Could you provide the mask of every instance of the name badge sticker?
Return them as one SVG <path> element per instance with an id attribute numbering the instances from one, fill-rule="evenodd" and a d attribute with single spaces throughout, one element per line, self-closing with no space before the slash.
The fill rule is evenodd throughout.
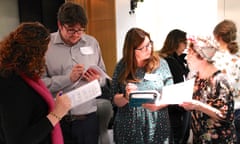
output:
<path id="1" fill-rule="evenodd" d="M 80 52 L 84 55 L 89 55 L 94 54 L 94 51 L 92 47 L 88 46 L 84 47 L 80 47 Z"/>
<path id="2" fill-rule="evenodd" d="M 155 74 L 145 74 L 144 78 L 145 80 L 154 81 L 161 79 L 161 77 L 159 75 Z"/>

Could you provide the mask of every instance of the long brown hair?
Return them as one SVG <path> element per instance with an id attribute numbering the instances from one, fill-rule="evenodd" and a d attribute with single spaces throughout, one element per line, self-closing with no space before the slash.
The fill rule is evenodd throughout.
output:
<path id="1" fill-rule="evenodd" d="M 173 29 L 175 30 L 170 31 L 167 36 L 164 42 L 163 46 L 159 51 L 159 55 L 162 57 L 166 57 L 173 54 L 175 52 L 176 52 L 179 47 L 179 44 L 182 42 L 184 42 L 184 44 L 187 40 L 187 33 L 183 31 L 178 29 Z"/>
<path id="2" fill-rule="evenodd" d="M 45 60 L 44 57 L 45 53 L 47 49 L 50 38 L 49 36 L 50 34 L 49 32 L 41 23 L 37 22 L 27 22 L 20 24 L 16 29 L 16 30 L 12 32 L 0 42 L 0 75 L 6 77 L 12 74 L 18 74 L 22 73 L 31 78 L 39 78 L 44 71 Z"/>
<path id="3" fill-rule="evenodd" d="M 238 51 L 238 45 L 236 41 L 237 35 L 237 29 L 236 25 L 233 21 L 229 20 L 224 20 L 222 21 L 216 25 L 213 31 L 213 33 L 216 38 L 220 37 L 226 44 L 227 42 L 227 47 L 230 53 L 232 54 L 236 54 Z"/>
<path id="4" fill-rule="evenodd" d="M 125 64 L 125 68 L 123 72 L 120 74 L 119 78 L 119 82 L 122 83 L 131 82 L 135 82 L 139 81 L 136 76 L 135 74 L 137 69 L 138 68 L 137 63 L 135 56 L 135 50 L 138 46 L 142 44 L 142 43 L 145 39 L 146 36 L 151 40 L 150 34 L 139 28 L 133 28 L 129 30 L 126 35 L 123 48 L 123 63 Z M 152 50 L 151 57 L 145 61 L 144 67 L 143 67 L 147 73 L 149 73 L 156 69 L 159 65 L 159 58 L 155 52 L 153 47 L 152 45 Z"/>

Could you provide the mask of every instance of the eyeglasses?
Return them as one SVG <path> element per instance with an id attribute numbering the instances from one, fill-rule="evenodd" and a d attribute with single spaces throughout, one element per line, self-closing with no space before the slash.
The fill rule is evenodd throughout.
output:
<path id="1" fill-rule="evenodd" d="M 78 30 L 72 29 L 74 28 L 70 28 L 66 25 L 63 25 L 63 26 L 66 30 L 68 34 L 72 35 L 76 33 L 79 34 L 83 34 L 81 33 L 85 32 L 85 28 L 81 28 Z"/>
<path id="2" fill-rule="evenodd" d="M 144 45 L 146 46 L 139 48 L 134 49 L 137 50 L 141 51 L 147 48 L 152 48 L 153 44 L 153 41 L 150 41 L 146 44 L 148 45 Z"/>

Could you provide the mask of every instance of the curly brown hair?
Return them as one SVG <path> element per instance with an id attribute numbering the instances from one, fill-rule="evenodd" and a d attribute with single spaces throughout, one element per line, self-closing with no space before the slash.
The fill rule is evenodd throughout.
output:
<path id="1" fill-rule="evenodd" d="M 0 75 L 4 77 L 7 77 L 12 75 L 13 74 L 24 74 L 29 77 L 34 79 L 36 78 L 40 78 L 41 75 L 44 71 L 45 62 L 45 58 L 44 57 L 47 50 L 48 44 L 50 40 L 50 35 L 49 31 L 45 26 L 38 22 L 26 22 L 22 23 L 12 32 L 0 42 Z"/>

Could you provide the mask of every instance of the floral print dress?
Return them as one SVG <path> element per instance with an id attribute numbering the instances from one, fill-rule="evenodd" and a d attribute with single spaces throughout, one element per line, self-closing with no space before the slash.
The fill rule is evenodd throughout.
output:
<path id="1" fill-rule="evenodd" d="M 113 128 L 114 136 L 114 140 L 116 144 L 169 144 L 170 136 L 170 125 L 167 107 L 157 111 L 153 112 L 147 109 L 140 107 L 131 107 L 127 104 L 122 107 L 118 107 L 115 118 Z M 138 90 L 155 90 L 160 91 L 164 85 L 168 85 L 173 83 L 172 77 L 168 66 L 165 60 L 161 59 L 160 63 L 160 67 L 151 73 L 153 75 L 157 78 L 150 80 L 146 80 L 144 77 L 146 72 L 141 68 L 137 69 L 136 75 L 142 81 L 135 83 L 138 87 Z M 118 83 L 118 78 L 119 74 L 123 71 L 125 67 L 123 62 L 121 60 L 117 65 L 115 69 L 112 81 L 112 88 L 114 95 L 117 93 L 125 93 L 125 85 Z"/>
<path id="2" fill-rule="evenodd" d="M 236 139 L 235 134 L 235 130 L 233 122 L 234 116 L 233 117 L 234 111 L 234 105 L 232 91 L 226 78 L 227 77 L 218 70 L 213 76 L 207 79 L 200 79 L 197 74 L 196 78 L 193 96 L 193 98 L 207 104 L 220 110 L 222 115 L 225 117 L 220 120 L 217 120 L 212 118 L 204 113 L 200 111 L 195 111 L 197 110 L 192 111 L 192 120 L 193 140 L 193 144 L 234 144 Z"/>
<path id="3" fill-rule="evenodd" d="M 235 109 L 240 109 L 240 56 L 237 54 L 231 54 L 227 51 L 220 51 L 220 50 L 216 52 L 213 58 L 215 66 L 219 69 L 223 71 L 222 72 L 227 74 L 227 75 L 230 80 L 231 85 L 234 89 L 235 91 L 234 95 Z"/>

